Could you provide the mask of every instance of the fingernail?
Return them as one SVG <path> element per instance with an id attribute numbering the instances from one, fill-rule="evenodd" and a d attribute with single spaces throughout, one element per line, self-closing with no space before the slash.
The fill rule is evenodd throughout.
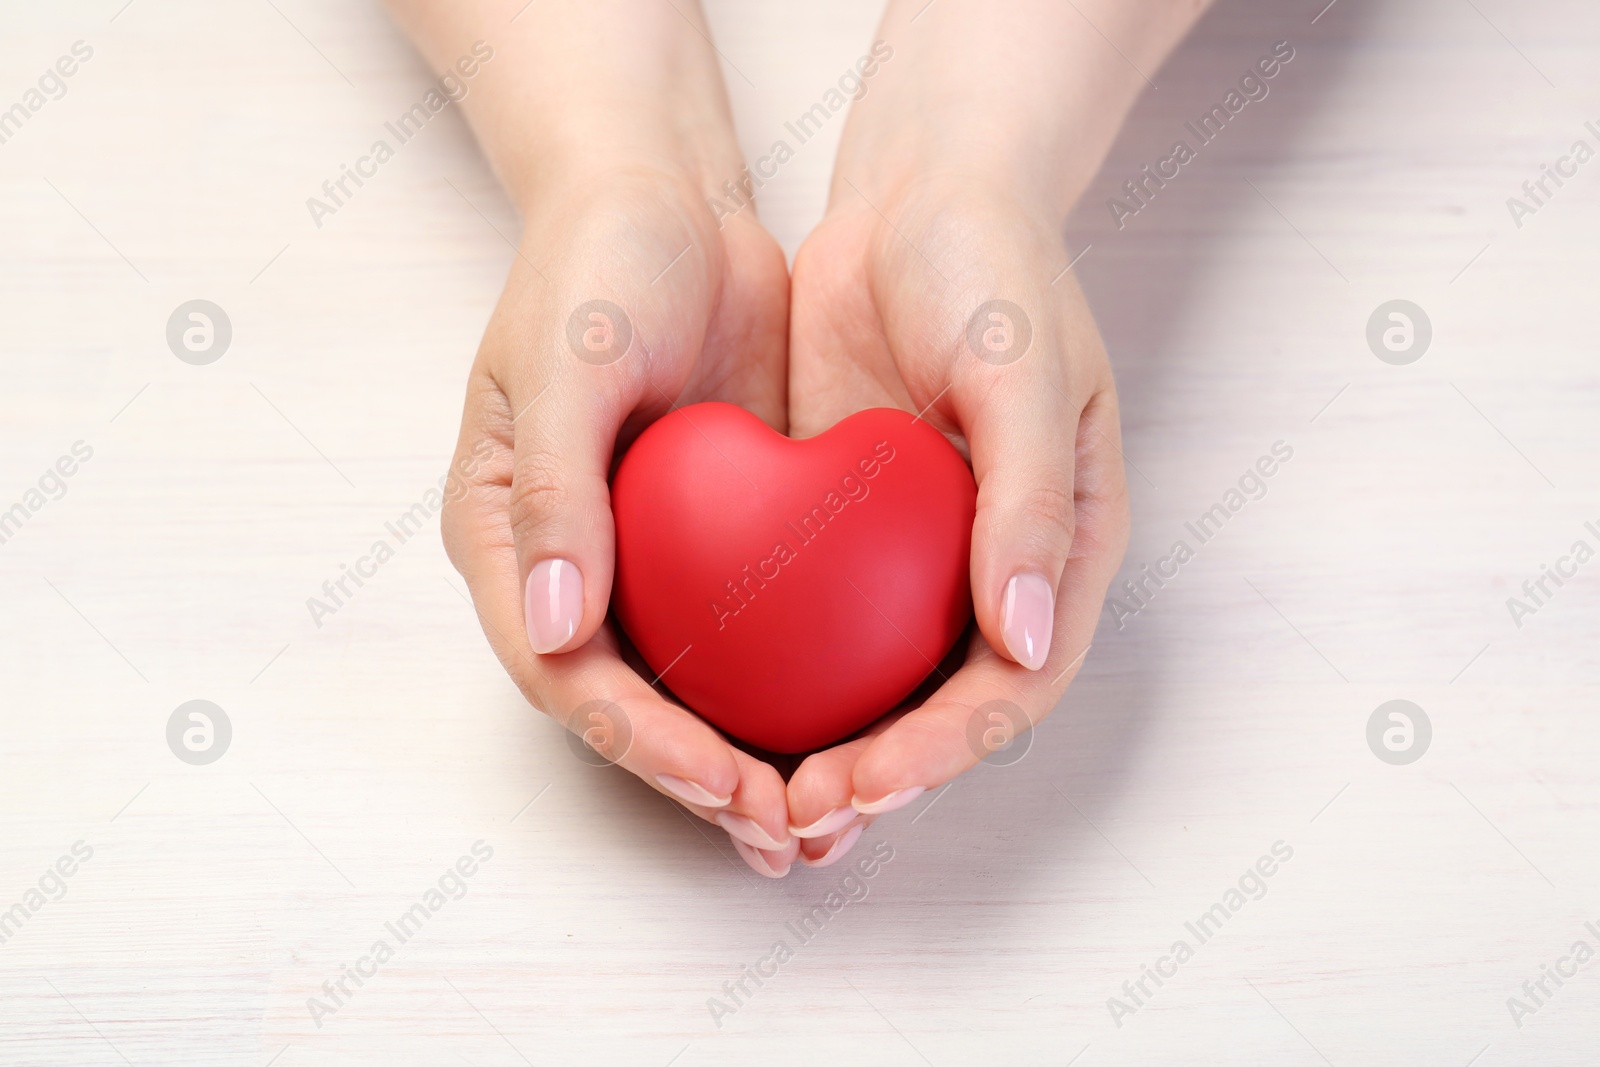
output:
<path id="1" fill-rule="evenodd" d="M 860 814 L 856 809 L 848 805 L 830 811 L 812 824 L 803 828 L 789 827 L 789 831 L 793 836 L 808 839 L 822 837 L 837 832 L 846 826 Z"/>
<path id="2" fill-rule="evenodd" d="M 774 851 L 784 849 L 790 843 L 777 841 L 767 831 L 751 818 L 731 812 L 719 812 L 715 818 L 717 823 L 734 838 L 755 848 Z"/>
<path id="3" fill-rule="evenodd" d="M 733 836 L 730 831 L 730 837 L 737 852 L 753 870 L 765 877 L 776 879 L 786 876 L 791 869 L 792 861 L 777 864 L 762 850 L 751 846 Z"/>
<path id="4" fill-rule="evenodd" d="M 716 808 L 725 806 L 731 802 L 731 794 L 726 796 L 718 796 L 696 782 L 665 774 L 655 776 L 658 783 L 671 794 L 688 803 L 700 806 Z"/>
<path id="5" fill-rule="evenodd" d="M 858 798 L 852 798 L 852 806 L 861 814 L 880 814 L 896 810 L 906 805 L 926 791 L 926 787 L 914 786 L 895 791 L 875 801 L 865 803 Z"/>
<path id="6" fill-rule="evenodd" d="M 841 859 L 856 843 L 866 828 L 864 823 L 853 827 L 840 836 L 823 856 L 813 861 L 801 854 L 801 860 L 807 867 L 820 868 L 829 866 Z"/>
<path id="7" fill-rule="evenodd" d="M 566 560 L 557 558 L 539 561 L 530 571 L 525 588 L 525 622 L 529 640 L 535 654 L 547 654 L 563 646 L 577 630 L 583 612 L 583 578 L 576 565 Z"/>
<path id="8" fill-rule="evenodd" d="M 1002 634 L 1007 650 L 1018 663 L 1030 670 L 1038 670 L 1046 662 L 1053 627 L 1054 597 L 1051 585 L 1043 576 L 1033 573 L 1023 573 L 1012 577 L 1006 586 L 1002 609 Z"/>

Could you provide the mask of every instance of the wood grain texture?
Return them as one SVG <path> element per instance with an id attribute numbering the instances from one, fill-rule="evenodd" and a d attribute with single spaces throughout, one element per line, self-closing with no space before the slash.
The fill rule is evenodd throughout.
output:
<path id="1" fill-rule="evenodd" d="M 1517 627 L 1505 601 L 1600 523 L 1595 292 L 1600 266 L 1600 161 L 1589 163 L 1518 229 L 1504 202 L 1600 120 L 1600 11 L 1584 0 L 1338 1 L 1222 0 L 1155 82 L 1068 230 L 1120 380 L 1135 525 L 1123 577 L 1135 577 L 1280 440 L 1294 455 L 1136 616 L 1103 626 L 1079 681 L 1015 767 L 985 767 L 872 828 L 857 852 L 886 842 L 894 857 L 807 941 L 790 928 L 843 884 L 842 866 L 769 883 L 747 872 L 722 837 L 616 771 L 585 766 L 501 674 L 431 525 L 318 629 L 304 603 L 437 482 L 454 441 L 463 375 L 510 261 L 515 220 L 457 115 L 446 113 L 318 230 L 303 203 L 428 81 L 376 4 L 108 2 L 4 6 L 0 108 L 80 39 L 95 55 L 0 151 L 0 510 L 82 440 L 94 454 L 0 549 L 0 910 L 19 902 L 78 840 L 94 852 L 0 947 L 0 1062 L 22 1064 L 405 1065 L 842 1063 L 1576 1065 L 1596 1062 L 1600 962 L 1580 970 L 1517 1026 L 1506 1002 L 1600 925 L 1599 615 L 1593 562 Z M 747 154 L 759 155 L 871 42 L 874 5 L 716 2 L 709 6 Z M 1297 56 L 1212 145 L 1119 230 L 1105 203 L 1279 39 Z M 765 191 L 760 212 L 791 253 L 820 213 L 838 122 L 801 150 Z M 201 368 L 173 359 L 162 333 L 174 306 L 197 297 L 225 307 L 235 335 L 225 358 Z M 221 761 L 196 768 L 173 758 L 163 732 L 177 705 L 200 697 L 225 708 L 235 734 Z M 1367 316 L 1396 297 L 1426 308 L 1434 341 L 1417 364 L 1390 367 L 1366 348 Z M 1366 748 L 1367 717 L 1396 697 L 1426 709 L 1434 739 L 1420 762 L 1390 767 Z M 1294 854 L 1204 945 L 1185 930 L 1281 840 Z M 386 931 L 480 840 L 494 853 L 404 945 Z M 396 953 L 319 1028 L 306 1002 L 383 937 Z M 794 956 L 719 1027 L 706 1004 L 781 939 Z M 1195 952 L 1119 1026 L 1106 1005 L 1182 937 Z"/>

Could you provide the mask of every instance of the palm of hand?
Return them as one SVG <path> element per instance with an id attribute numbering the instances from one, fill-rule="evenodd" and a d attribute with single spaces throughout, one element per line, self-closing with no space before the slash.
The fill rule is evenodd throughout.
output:
<path id="1" fill-rule="evenodd" d="M 1085 646 L 1125 535 L 1125 503 L 1109 367 L 1085 304 L 1074 284 L 1055 285 L 1067 260 L 1059 234 L 982 190 L 925 188 L 878 207 L 857 192 L 818 226 L 796 256 L 791 294 L 789 423 L 795 436 L 811 436 L 863 407 L 885 406 L 918 412 L 972 460 L 980 488 L 973 561 L 974 599 L 979 625 L 966 649 L 966 663 L 954 676 L 939 671 L 938 687 L 920 708 L 892 711 L 858 738 L 808 758 L 787 785 L 791 822 L 802 826 L 848 804 L 900 797 L 900 803 L 964 770 L 985 753 L 972 749 L 970 719 L 978 708 L 1005 703 L 1009 728 L 1044 717 L 1060 693 L 1063 678 L 1081 661 L 1080 648 L 1056 649 L 1046 674 L 1029 672 L 998 654 L 1001 609 L 992 599 L 1009 570 L 992 564 L 1007 554 L 1005 526 L 1029 527 L 1023 538 L 1053 538 L 1069 556 L 1062 574 L 1063 593 L 1081 598 L 1060 608 L 1062 635 Z M 997 353 L 975 349 L 966 329 L 971 309 L 995 297 L 1012 297 L 1028 321 L 1006 325 L 1027 333 L 1026 348 Z M 1027 438 L 1043 426 L 1058 440 L 1028 448 Z"/>

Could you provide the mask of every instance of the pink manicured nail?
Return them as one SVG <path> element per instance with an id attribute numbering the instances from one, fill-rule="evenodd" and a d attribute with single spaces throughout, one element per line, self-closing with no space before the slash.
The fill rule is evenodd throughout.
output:
<path id="1" fill-rule="evenodd" d="M 1007 650 L 1018 663 L 1030 670 L 1038 670 L 1045 662 L 1048 655 L 1053 624 L 1054 596 L 1052 587 L 1043 576 L 1032 573 L 1014 575 L 1006 585 L 1001 614 L 1002 634 Z"/>
<path id="2" fill-rule="evenodd" d="M 716 815 L 716 822 L 734 838 L 754 848 L 772 851 L 782 850 L 788 846 L 788 841 L 781 842 L 775 839 L 755 821 L 746 816 L 730 812 L 721 812 Z"/>
<path id="3" fill-rule="evenodd" d="M 729 834 L 737 852 L 753 870 L 765 877 L 776 879 L 785 877 L 790 871 L 792 864 L 792 856 L 788 861 L 775 865 L 776 859 L 763 850 L 755 848 Z"/>
<path id="4" fill-rule="evenodd" d="M 539 561 L 530 571 L 525 589 L 525 620 L 528 637 L 534 652 L 541 654 L 551 653 L 566 644 L 577 630 L 583 611 L 583 578 L 576 565 L 566 560 L 557 558 Z"/>
<path id="5" fill-rule="evenodd" d="M 807 859 L 802 852 L 801 859 L 807 867 L 820 868 L 829 866 L 841 859 L 856 843 L 866 828 L 863 823 L 852 828 L 840 836 L 823 856 L 815 860 Z"/>
<path id="6" fill-rule="evenodd" d="M 859 815 L 855 808 L 847 805 L 829 812 L 805 828 L 788 827 L 793 836 L 807 839 L 823 837 L 840 831 Z"/>
<path id="7" fill-rule="evenodd" d="M 655 777 L 658 783 L 669 792 L 685 802 L 699 806 L 715 808 L 725 806 L 731 802 L 731 794 L 726 796 L 718 796 L 697 783 L 671 775 L 662 774 Z"/>
<path id="8" fill-rule="evenodd" d="M 875 801 L 864 802 L 857 798 L 852 798 L 852 805 L 860 814 L 880 814 L 896 810 L 906 805 L 926 791 L 926 787 L 914 786 L 895 791 Z"/>

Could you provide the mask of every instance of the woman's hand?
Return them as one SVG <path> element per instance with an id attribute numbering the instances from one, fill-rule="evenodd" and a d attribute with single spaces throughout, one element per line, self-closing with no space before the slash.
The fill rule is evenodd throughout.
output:
<path id="1" fill-rule="evenodd" d="M 471 370 L 454 467 L 467 483 L 444 511 L 444 537 L 451 559 L 466 579 L 486 635 L 502 663 L 531 703 L 579 734 L 604 756 L 728 831 L 751 868 L 774 877 L 786 872 L 799 847 L 789 834 L 783 779 L 773 767 L 734 748 L 697 716 L 668 701 L 622 659 L 617 638 L 605 623 L 613 576 L 614 534 L 607 480 L 614 459 L 644 427 L 676 406 L 718 399 L 746 407 L 780 431 L 786 428 L 787 271 L 781 250 L 748 210 L 719 222 L 706 202 L 742 165 L 714 55 L 693 5 L 600 0 L 535 4 L 511 22 L 523 4 L 476 0 L 445 4 L 398 2 L 400 17 L 438 68 L 480 36 L 497 50 L 464 103 L 477 133 L 524 219 L 521 244 Z"/>
<path id="2" fill-rule="evenodd" d="M 790 333 L 783 256 L 748 211 L 718 222 L 704 202 L 742 169 L 713 52 L 698 8 L 633 0 L 389 0 L 435 69 L 445 68 L 482 37 L 503 57 L 462 104 L 525 222 L 522 246 L 472 372 L 455 469 L 473 474 L 444 517 L 448 550 L 469 584 L 491 645 L 527 697 L 642 779 L 728 830 L 745 861 L 762 874 L 781 876 L 797 856 L 823 866 L 849 850 L 865 821 L 962 772 L 984 753 L 968 741 L 971 717 L 997 713 L 979 734 L 1044 716 L 1081 662 L 1127 530 L 1114 390 L 1097 334 L 1070 275 L 1058 225 L 1103 155 L 1140 82 L 1195 19 L 1207 0 L 1082 0 L 1068 11 L 1042 1 L 989 10 L 891 0 L 882 33 L 902 54 L 847 123 L 829 214 L 797 259 Z M 886 404 L 921 413 L 969 455 L 980 488 L 971 573 L 978 626 L 963 666 L 917 709 L 889 715 L 859 738 L 806 759 L 786 788 L 776 769 L 733 748 L 699 718 L 667 702 L 623 661 L 605 621 L 614 557 L 606 478 L 614 458 L 646 424 L 677 405 L 712 399 L 743 405 L 778 429 L 813 435 L 859 408 Z"/>
<path id="3" fill-rule="evenodd" d="M 895 51 L 854 108 L 844 131 L 826 217 L 797 254 L 791 287 L 790 433 L 809 437 L 863 407 L 890 406 L 921 414 L 969 457 L 979 489 L 969 574 L 977 626 L 961 664 L 917 707 L 892 713 L 852 741 L 809 757 L 788 782 L 790 818 L 806 859 L 837 860 L 866 822 L 946 783 L 1052 709 L 1086 656 L 1107 587 L 1123 555 L 1128 521 L 1115 387 L 1104 350 L 1073 273 L 1062 233 L 1065 217 L 1096 170 L 1144 81 L 1207 5 L 1205 0 L 1086 0 L 1066 5 L 1032 2 L 987 7 L 890 0 L 879 34 Z"/>
<path id="4" fill-rule="evenodd" d="M 755 869 L 780 874 L 793 859 L 782 780 L 772 767 L 735 749 L 698 717 L 667 701 L 620 658 L 617 638 L 605 622 L 613 575 L 614 535 L 607 483 L 612 460 L 641 429 L 676 405 L 719 399 L 747 407 L 780 430 L 784 427 L 785 271 L 782 253 L 752 219 L 732 221 L 719 233 L 696 184 L 681 175 L 631 169 L 541 197 L 469 378 L 457 463 L 473 470 L 466 493 L 446 509 L 443 534 L 452 560 L 467 580 L 490 643 L 529 701 L 583 736 L 605 756 L 727 829 Z"/>
<path id="5" fill-rule="evenodd" d="M 983 182 L 938 177 L 895 190 L 875 204 L 847 180 L 836 204 L 797 254 L 793 285 L 790 422 L 794 436 L 812 436 L 859 409 L 884 405 L 918 413 L 970 457 L 979 492 L 969 571 L 977 625 L 962 665 L 918 708 L 889 715 L 858 739 L 807 758 L 788 784 L 790 820 L 803 833 L 820 819 L 821 836 L 802 841 L 802 855 L 823 857 L 856 823 L 830 824 L 894 809 L 963 772 L 988 753 L 971 738 L 1005 739 L 1048 714 L 1083 661 L 1126 540 L 1127 514 L 1115 390 L 1103 346 L 1067 264 L 1070 259 L 1056 228 L 1045 214 Z"/>

